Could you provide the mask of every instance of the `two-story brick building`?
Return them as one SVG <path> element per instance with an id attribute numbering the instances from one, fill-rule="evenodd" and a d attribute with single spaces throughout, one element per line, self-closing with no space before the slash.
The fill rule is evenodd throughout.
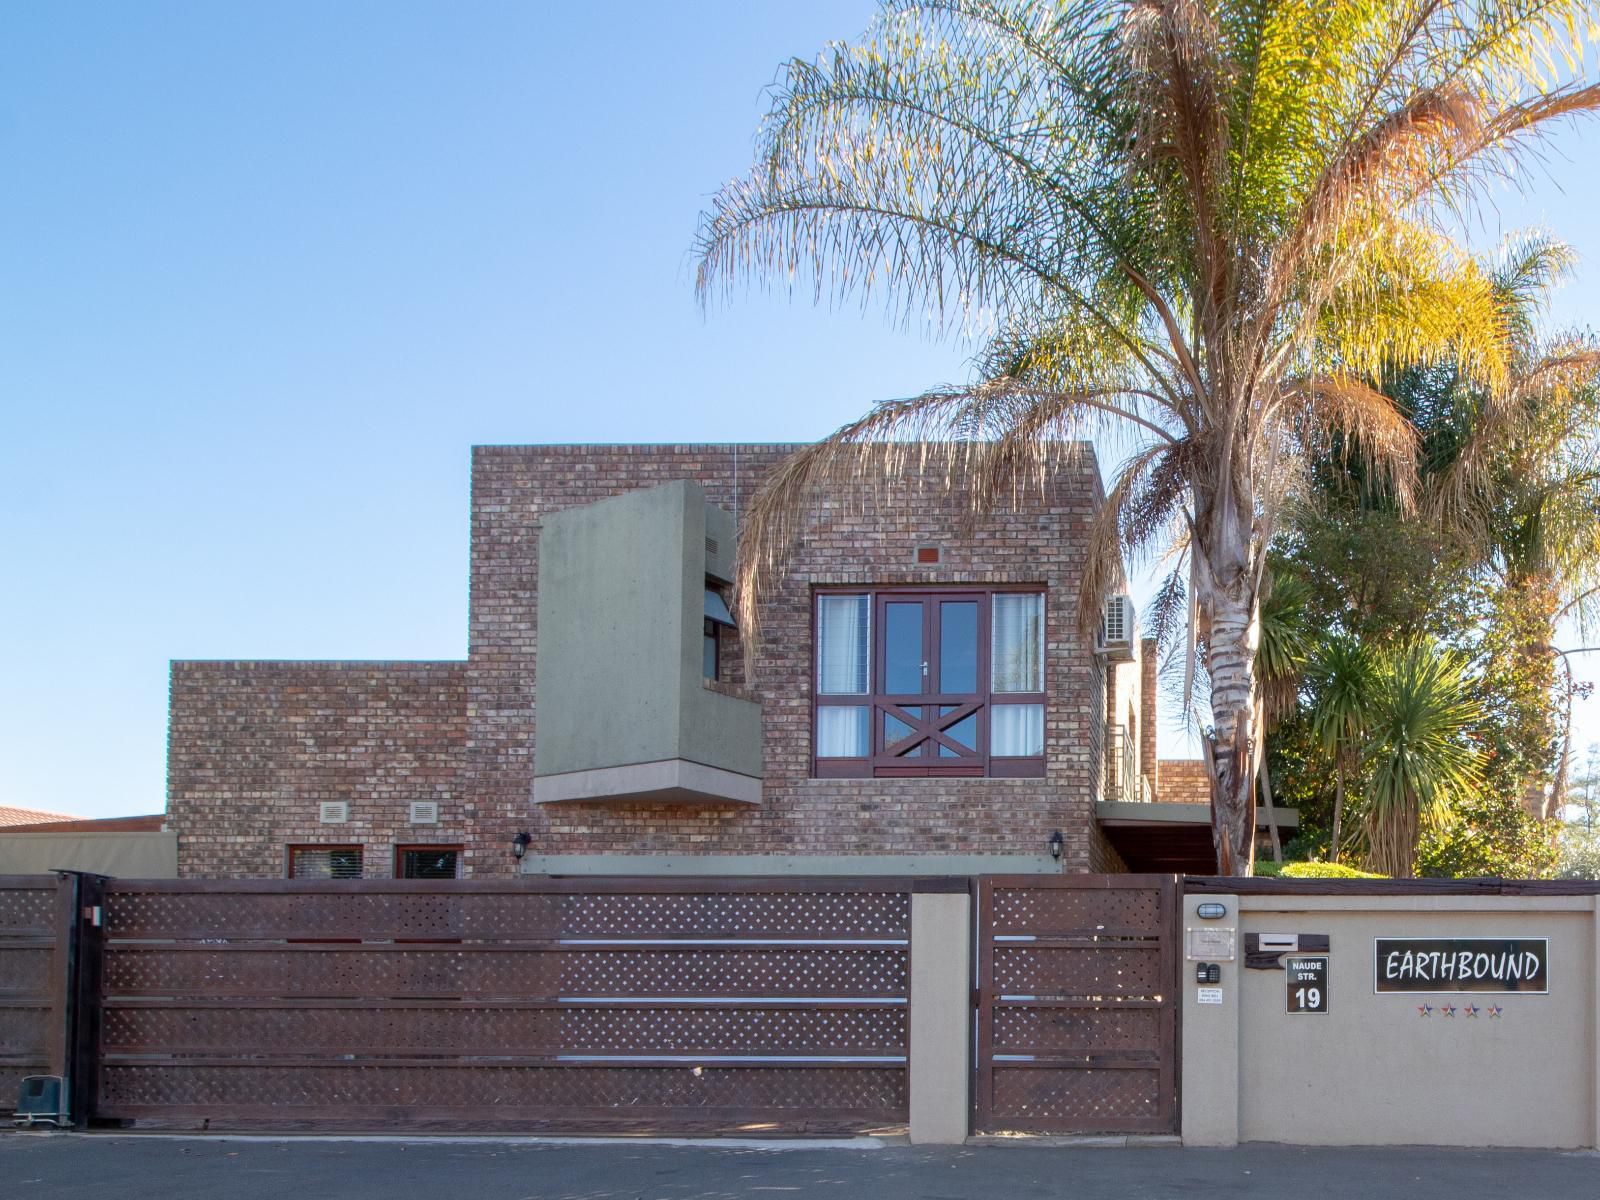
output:
<path id="1" fill-rule="evenodd" d="M 1104 494 L 1089 446 L 1022 506 L 972 521 L 961 497 L 918 475 L 823 499 L 763 610 L 762 635 L 750 680 L 727 604 L 739 508 L 794 446 L 756 445 L 479 446 L 473 454 L 469 649 L 463 662 L 174 662 L 171 683 L 168 814 L 185 876 L 468 877 L 510 873 L 877 873 L 1209 868 L 1209 825 L 1205 806 L 1161 804 L 1155 758 L 1154 665 L 1121 606 L 1100 640 L 1078 632 L 1076 601 L 1088 525 Z"/>

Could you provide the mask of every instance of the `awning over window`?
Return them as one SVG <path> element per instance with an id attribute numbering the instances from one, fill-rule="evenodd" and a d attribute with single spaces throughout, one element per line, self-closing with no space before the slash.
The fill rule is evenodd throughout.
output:
<path id="1" fill-rule="evenodd" d="M 704 613 L 705 617 L 717 623 L 733 627 L 735 622 L 725 602 L 719 593 L 713 589 L 705 588 L 705 606 Z"/>

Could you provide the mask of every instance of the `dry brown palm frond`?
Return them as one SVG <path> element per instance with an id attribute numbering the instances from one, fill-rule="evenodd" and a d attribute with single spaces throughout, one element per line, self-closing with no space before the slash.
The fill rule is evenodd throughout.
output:
<path id="1" fill-rule="evenodd" d="M 1098 392 L 1043 392 L 1012 380 L 999 380 L 969 388 L 949 388 L 882 404 L 823 440 L 801 449 L 773 471 L 742 515 L 734 604 L 747 658 L 752 665 L 760 640 L 760 608 L 792 549 L 815 522 L 818 501 L 861 507 L 886 495 L 889 489 L 910 487 L 962 493 L 973 516 L 1020 503 L 1082 452 L 1079 431 L 1109 414 L 1141 421 L 1164 439 L 1171 439 L 1158 425 L 1130 416 L 1117 402 L 1120 393 L 1114 387 Z"/>
<path id="2" fill-rule="evenodd" d="M 1414 503 L 1413 485 L 1417 466 L 1417 429 L 1388 396 L 1353 377 L 1335 374 L 1316 376 L 1293 383 L 1290 388 L 1308 422 L 1308 439 L 1319 448 L 1330 446 L 1336 434 L 1342 434 L 1359 457 L 1369 477 L 1386 480 L 1401 511 L 1409 511 Z"/>
<path id="3" fill-rule="evenodd" d="M 1502 145 L 1512 149 L 1518 136 L 1529 132 L 1542 133 L 1547 125 L 1564 117 L 1600 109 L 1600 84 L 1580 85 L 1572 84 L 1505 107 L 1486 122 L 1469 151 L 1472 155 Z"/>
<path id="4" fill-rule="evenodd" d="M 1185 562 L 1181 562 L 1168 573 L 1145 608 L 1144 623 L 1149 636 L 1162 651 L 1170 648 L 1174 636 L 1186 626 L 1188 602 L 1186 579 L 1188 570 Z"/>
<path id="5" fill-rule="evenodd" d="M 1145 447 L 1124 464 L 1113 486 L 1095 513 L 1086 539 L 1084 561 L 1079 580 L 1077 619 L 1079 630 L 1089 637 L 1098 626 L 1105 597 L 1124 582 L 1122 551 L 1124 544 L 1124 524 L 1130 499 L 1149 485 L 1148 477 L 1161 461 L 1173 452 L 1170 446 L 1159 444 Z M 1180 498 L 1183 484 L 1180 478 L 1178 485 Z"/>
<path id="6" fill-rule="evenodd" d="M 1353 229 L 1381 214 L 1393 212 L 1392 193 L 1415 190 L 1436 173 L 1441 155 L 1452 160 L 1482 135 L 1482 112 L 1471 93 L 1457 84 L 1420 91 L 1401 107 L 1376 122 L 1326 167 L 1302 205 L 1293 230 L 1276 247 L 1267 273 L 1265 314 L 1290 293 L 1297 279 L 1303 275 L 1308 261 L 1333 242 L 1349 239 Z M 1339 280 L 1330 277 L 1325 286 L 1335 286 Z"/>
<path id="7" fill-rule="evenodd" d="M 1203 453 L 1199 439 L 1186 438 L 1165 449 L 1142 475 L 1127 497 L 1120 523 L 1123 544 L 1132 550 L 1155 545 L 1164 533 L 1169 544 L 1175 539 L 1171 535 L 1187 533 L 1192 523 L 1187 504 L 1190 482 L 1197 464 Z"/>
<path id="8" fill-rule="evenodd" d="M 1539 439 L 1540 430 L 1529 425 L 1540 421 L 1541 399 L 1561 403 L 1579 389 L 1600 384 L 1600 347 L 1586 341 L 1571 341 L 1554 348 L 1532 366 L 1516 374 L 1504 395 L 1489 398 L 1474 415 L 1472 430 L 1458 454 L 1428 492 L 1427 511 L 1432 520 L 1468 538 L 1482 538 L 1486 526 L 1485 498 L 1490 494 L 1492 473 L 1520 444 Z"/>

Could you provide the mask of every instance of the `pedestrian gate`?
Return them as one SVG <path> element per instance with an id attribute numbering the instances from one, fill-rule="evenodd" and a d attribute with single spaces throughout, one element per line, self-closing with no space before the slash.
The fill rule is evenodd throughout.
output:
<path id="1" fill-rule="evenodd" d="M 1177 1042 L 1178 968 L 1175 876 L 990 876 L 980 880 L 977 931 L 979 966 L 975 1127 L 978 1132 L 1101 1133 L 1165 1133 L 1177 1131 Z"/>

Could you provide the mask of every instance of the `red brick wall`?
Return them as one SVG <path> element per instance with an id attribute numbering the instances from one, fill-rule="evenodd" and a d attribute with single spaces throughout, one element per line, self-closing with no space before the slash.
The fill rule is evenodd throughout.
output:
<path id="1" fill-rule="evenodd" d="M 761 809 L 562 805 L 527 814 L 531 784 L 537 530 L 540 515 L 633 489 L 688 477 L 706 487 L 709 501 L 732 511 L 792 447 L 738 447 L 719 446 L 661 447 L 480 447 L 475 453 L 473 511 L 470 770 L 485 809 L 528 824 L 536 853 L 1039 853 L 1056 827 L 1063 830 L 1070 869 L 1088 870 L 1092 859 L 1093 758 L 1100 715 L 1100 675 L 1073 623 L 1084 533 L 1099 497 L 1098 473 L 1090 458 L 1022 513 L 1001 512 L 965 533 L 961 500 L 933 487 L 908 487 L 887 495 L 838 493 L 820 502 L 812 530 L 791 560 L 786 584 L 764 612 L 763 647 L 753 683 L 764 704 L 765 793 Z M 810 778 L 811 585 L 1039 582 L 1048 585 L 1048 665 L 1053 691 L 1047 717 L 1046 780 L 820 780 Z M 915 545 L 940 545 L 939 566 L 913 565 Z"/>
<path id="2" fill-rule="evenodd" d="M 174 664 L 169 804 L 185 874 L 281 875 L 284 843 L 298 840 L 336 842 L 358 826 L 368 843 L 368 875 L 388 873 L 388 841 L 410 839 L 405 800 L 441 797 L 449 816 L 416 841 L 464 842 L 471 875 L 510 872 L 510 837 L 527 828 L 535 854 L 667 853 L 744 854 L 1043 853 L 1052 830 L 1062 830 L 1067 870 L 1116 869 L 1092 819 L 1104 702 L 1103 677 L 1074 621 L 1086 529 L 1100 497 L 1098 470 L 1089 454 L 1019 512 L 1003 511 L 969 526 L 961 500 L 932 485 L 910 485 L 882 494 L 842 490 L 818 503 L 815 523 L 791 561 L 787 581 L 764 611 L 763 646 L 752 687 L 764 703 L 765 796 L 759 809 L 585 804 L 534 809 L 531 803 L 535 696 L 537 541 L 542 514 L 682 478 L 700 482 L 712 503 L 734 512 L 792 446 L 481 446 L 473 451 L 470 657 L 455 664 Z M 933 779 L 823 780 L 810 778 L 811 584 L 946 584 L 1035 582 L 1047 586 L 1047 776 L 1036 780 Z M 317 826 L 316 801 L 350 799 L 350 827 Z M 930 543 L 943 549 L 938 566 L 915 566 L 912 549 Z"/>
<path id="3" fill-rule="evenodd" d="M 1160 761 L 1160 790 L 1156 799 L 1166 802 L 1210 804 L 1210 784 L 1203 760 L 1169 760 Z"/>
<path id="4" fill-rule="evenodd" d="M 475 802 L 462 780 L 466 722 L 465 662 L 174 662 L 170 682 L 168 827 L 179 834 L 179 873 L 186 876 L 283 876 L 288 843 L 363 844 L 366 876 L 389 876 L 395 843 L 463 843 L 469 864 L 477 850 Z M 409 803 L 426 799 L 440 803 L 439 825 L 409 825 Z M 319 824 L 319 804 L 325 801 L 348 801 L 350 818 L 345 824 Z"/>
<path id="5" fill-rule="evenodd" d="M 1140 647 L 1140 666 L 1141 680 L 1139 737 L 1140 741 L 1139 762 L 1141 771 L 1148 780 L 1152 795 L 1156 800 L 1160 799 L 1160 767 L 1157 748 L 1158 731 L 1157 710 L 1159 648 L 1156 638 L 1143 638 Z"/>

